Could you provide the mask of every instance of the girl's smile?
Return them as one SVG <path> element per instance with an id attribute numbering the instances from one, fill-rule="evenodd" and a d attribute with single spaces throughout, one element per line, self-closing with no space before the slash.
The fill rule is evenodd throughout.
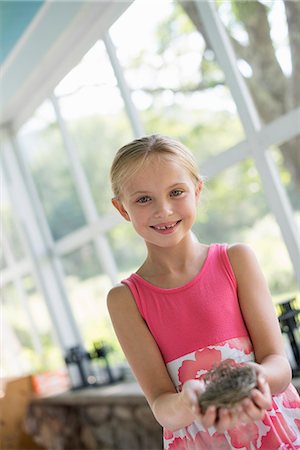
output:
<path id="1" fill-rule="evenodd" d="M 162 234 L 168 234 L 174 232 L 181 220 L 178 220 L 178 221 L 171 223 L 163 223 L 156 225 L 149 226 L 152 228 L 156 231 Z"/>

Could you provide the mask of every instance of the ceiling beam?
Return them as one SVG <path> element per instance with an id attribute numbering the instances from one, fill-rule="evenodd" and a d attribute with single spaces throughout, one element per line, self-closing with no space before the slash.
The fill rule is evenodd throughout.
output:
<path id="1" fill-rule="evenodd" d="M 108 1 L 94 2 L 79 0 L 75 2 L 45 2 L 36 15 L 31 25 L 15 50 L 1 67 L 1 100 L 2 106 L 0 114 L 0 125 L 10 124 L 10 128 L 16 131 L 28 118 L 44 99 L 50 95 L 59 82 L 80 60 L 90 48 L 109 28 L 134 0 L 128 0 L 120 2 Z"/>

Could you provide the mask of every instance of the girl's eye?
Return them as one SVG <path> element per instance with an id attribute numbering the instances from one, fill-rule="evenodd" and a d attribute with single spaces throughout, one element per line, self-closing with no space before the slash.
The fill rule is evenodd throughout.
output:
<path id="1" fill-rule="evenodd" d="M 180 196 L 183 192 L 183 191 L 179 189 L 176 189 L 172 191 L 170 195 L 173 197 L 175 197 Z"/>
<path id="2" fill-rule="evenodd" d="M 149 196 L 144 196 L 140 198 L 137 200 L 137 203 L 142 203 L 140 204 L 146 203 L 151 200 Z"/>

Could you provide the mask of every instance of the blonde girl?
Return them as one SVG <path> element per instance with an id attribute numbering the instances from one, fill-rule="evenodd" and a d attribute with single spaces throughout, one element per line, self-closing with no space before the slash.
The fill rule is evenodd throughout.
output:
<path id="1" fill-rule="evenodd" d="M 138 270 L 110 291 L 107 300 L 111 319 L 120 344 L 157 420 L 164 429 L 164 449 L 266 449 L 300 449 L 300 403 L 298 395 L 291 383 L 291 370 L 284 351 L 282 338 L 269 291 L 261 270 L 251 249 L 243 244 L 226 245 L 218 244 L 205 245 L 194 239 L 191 230 L 194 223 L 203 185 L 196 162 L 190 150 L 176 140 L 160 135 L 152 135 L 137 139 L 121 148 L 117 153 L 111 166 L 111 182 L 114 195 L 112 202 L 124 219 L 131 222 L 135 230 L 144 239 L 147 249 L 147 257 Z M 206 372 L 222 361 L 228 359 L 254 366 L 257 374 L 257 387 L 251 391 L 251 396 L 230 409 L 210 407 L 202 414 L 198 404 L 198 397 L 204 389 L 202 379 Z"/>

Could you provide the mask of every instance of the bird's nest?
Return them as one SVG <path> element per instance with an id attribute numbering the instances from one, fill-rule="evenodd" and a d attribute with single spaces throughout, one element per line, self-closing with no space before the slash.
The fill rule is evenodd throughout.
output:
<path id="1" fill-rule="evenodd" d="M 249 396 L 251 390 L 257 386 L 257 381 L 255 369 L 249 365 L 239 364 L 237 365 L 225 360 L 217 367 L 207 373 L 204 378 L 205 390 L 199 397 L 199 403 L 203 414 L 209 406 L 213 405 L 218 408 L 222 407 L 231 408 L 243 399 Z"/>

